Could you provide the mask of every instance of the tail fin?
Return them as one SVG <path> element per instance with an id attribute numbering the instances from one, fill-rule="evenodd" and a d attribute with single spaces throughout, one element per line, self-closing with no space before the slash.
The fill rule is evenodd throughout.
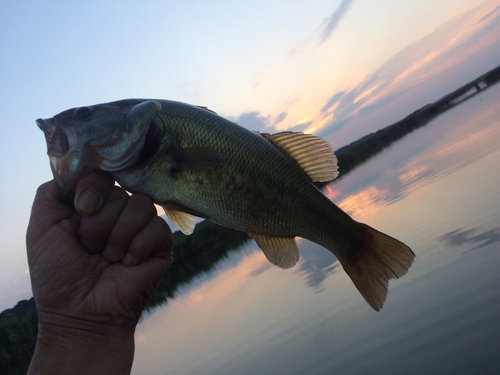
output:
<path id="1" fill-rule="evenodd" d="M 365 248 L 358 251 L 351 256 L 345 255 L 339 259 L 345 271 L 349 275 L 356 287 L 368 303 L 374 310 L 379 311 L 382 307 L 386 298 L 388 286 L 388 280 L 394 278 L 399 278 L 406 274 L 414 259 L 415 255 L 411 249 L 401 242 L 378 231 L 364 224 L 359 223 L 366 229 L 368 234 Z"/>

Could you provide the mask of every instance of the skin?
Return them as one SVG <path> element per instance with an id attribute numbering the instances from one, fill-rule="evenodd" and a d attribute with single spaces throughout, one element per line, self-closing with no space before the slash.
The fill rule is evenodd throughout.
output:
<path id="1" fill-rule="evenodd" d="M 173 263 L 172 251 L 173 239 L 171 232 L 164 220 L 158 217 L 152 201 L 143 194 L 129 195 L 122 189 L 114 185 L 114 181 L 105 174 L 93 172 L 82 179 L 77 185 L 73 208 L 58 202 L 55 182 L 51 181 L 40 186 L 35 197 L 27 233 L 27 251 L 33 292 L 39 315 L 39 331 L 35 351 L 28 374 L 130 374 L 134 353 L 134 331 L 142 312 L 164 273 Z"/>

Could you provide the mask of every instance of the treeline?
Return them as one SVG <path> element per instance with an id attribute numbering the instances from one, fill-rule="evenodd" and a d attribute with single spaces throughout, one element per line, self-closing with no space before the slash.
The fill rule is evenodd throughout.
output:
<path id="1" fill-rule="evenodd" d="M 12 309 L 6 310 L 0 314 L 0 374 L 25 374 L 34 351 L 38 330 L 38 316 L 33 297 L 28 301 L 21 301 Z"/>
<path id="2" fill-rule="evenodd" d="M 192 235 L 186 236 L 177 231 L 174 235 L 175 241 L 174 250 L 174 264 L 166 273 L 153 297 L 147 307 L 148 311 L 165 304 L 170 298 L 174 298 L 179 287 L 188 283 L 199 274 L 210 271 L 222 259 L 249 239 L 246 233 L 222 227 L 205 220 L 197 225 Z M 476 88 L 478 92 L 484 90 L 478 84 L 490 85 L 500 80 L 500 67 L 496 68 L 441 99 L 418 110 L 396 123 L 364 137 L 336 151 L 340 174 L 338 180 L 396 141 L 402 138 L 416 129 L 425 125 L 431 120 L 448 109 L 464 100 L 456 101 L 472 88 Z M 27 370 L 36 344 L 38 316 L 33 298 L 27 301 L 21 301 L 13 308 L 0 313 L 0 374 L 24 374 Z M 318 188 L 326 184 L 317 184 Z"/>
<path id="3" fill-rule="evenodd" d="M 433 118 L 442 112 L 432 112 L 425 109 L 421 109 L 413 113 L 402 120 L 392 125 L 370 134 L 357 141 L 352 143 L 337 150 L 336 155 L 338 160 L 339 172 L 339 177 L 344 176 L 380 152 L 416 129 L 425 125 Z"/>

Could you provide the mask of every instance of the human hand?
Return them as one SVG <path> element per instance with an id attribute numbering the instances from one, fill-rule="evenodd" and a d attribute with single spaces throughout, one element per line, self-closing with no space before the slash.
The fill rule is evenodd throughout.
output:
<path id="1" fill-rule="evenodd" d="M 78 184 L 75 196 L 75 208 L 67 206 L 57 201 L 57 190 L 53 180 L 39 187 L 33 206 L 27 233 L 27 250 L 33 292 L 39 315 L 39 332 L 34 361 L 42 365 L 49 355 L 46 350 L 53 350 L 55 345 L 67 351 L 75 344 L 79 353 L 98 349 L 98 353 L 87 353 L 95 363 L 95 357 L 106 353 L 110 365 L 114 356 L 122 365 L 124 357 L 130 360 L 125 367 L 131 366 L 133 355 L 133 334 L 140 315 L 165 271 L 173 262 L 172 252 L 173 238 L 166 222 L 157 216 L 155 207 L 149 198 L 141 194 L 128 195 L 124 190 L 114 185 L 114 181 L 109 176 L 94 172 L 83 178 Z M 77 369 L 77 358 L 70 360 Z M 83 367 L 82 372 L 88 372 L 89 367 Z M 54 352 L 50 352 L 50 357 L 55 358 Z M 116 363 L 112 373 L 116 372 Z"/>

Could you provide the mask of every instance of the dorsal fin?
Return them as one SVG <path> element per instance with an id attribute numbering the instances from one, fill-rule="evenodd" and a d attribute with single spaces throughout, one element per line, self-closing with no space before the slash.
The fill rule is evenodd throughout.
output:
<path id="1" fill-rule="evenodd" d="M 274 134 L 258 133 L 267 139 L 281 151 L 294 159 L 297 163 L 304 171 L 308 175 L 312 182 L 324 182 L 334 180 L 338 175 L 338 170 L 337 159 L 329 143 L 322 139 L 313 135 L 294 132 L 283 132 Z"/>
<path id="2" fill-rule="evenodd" d="M 216 112 L 212 110 L 205 106 L 197 106 L 197 107 L 205 110 L 210 112 L 214 114 L 218 114 Z"/>
<path id="3" fill-rule="evenodd" d="M 170 207 L 163 207 L 165 213 L 173 224 L 180 230 L 183 234 L 188 235 L 192 234 L 195 226 L 195 217 L 192 215 L 178 210 Z"/>
<path id="4" fill-rule="evenodd" d="M 273 264 L 281 268 L 286 269 L 293 267 L 298 261 L 300 256 L 298 248 L 294 237 L 279 237 L 255 233 L 248 233 L 257 243 L 269 261 Z"/>

